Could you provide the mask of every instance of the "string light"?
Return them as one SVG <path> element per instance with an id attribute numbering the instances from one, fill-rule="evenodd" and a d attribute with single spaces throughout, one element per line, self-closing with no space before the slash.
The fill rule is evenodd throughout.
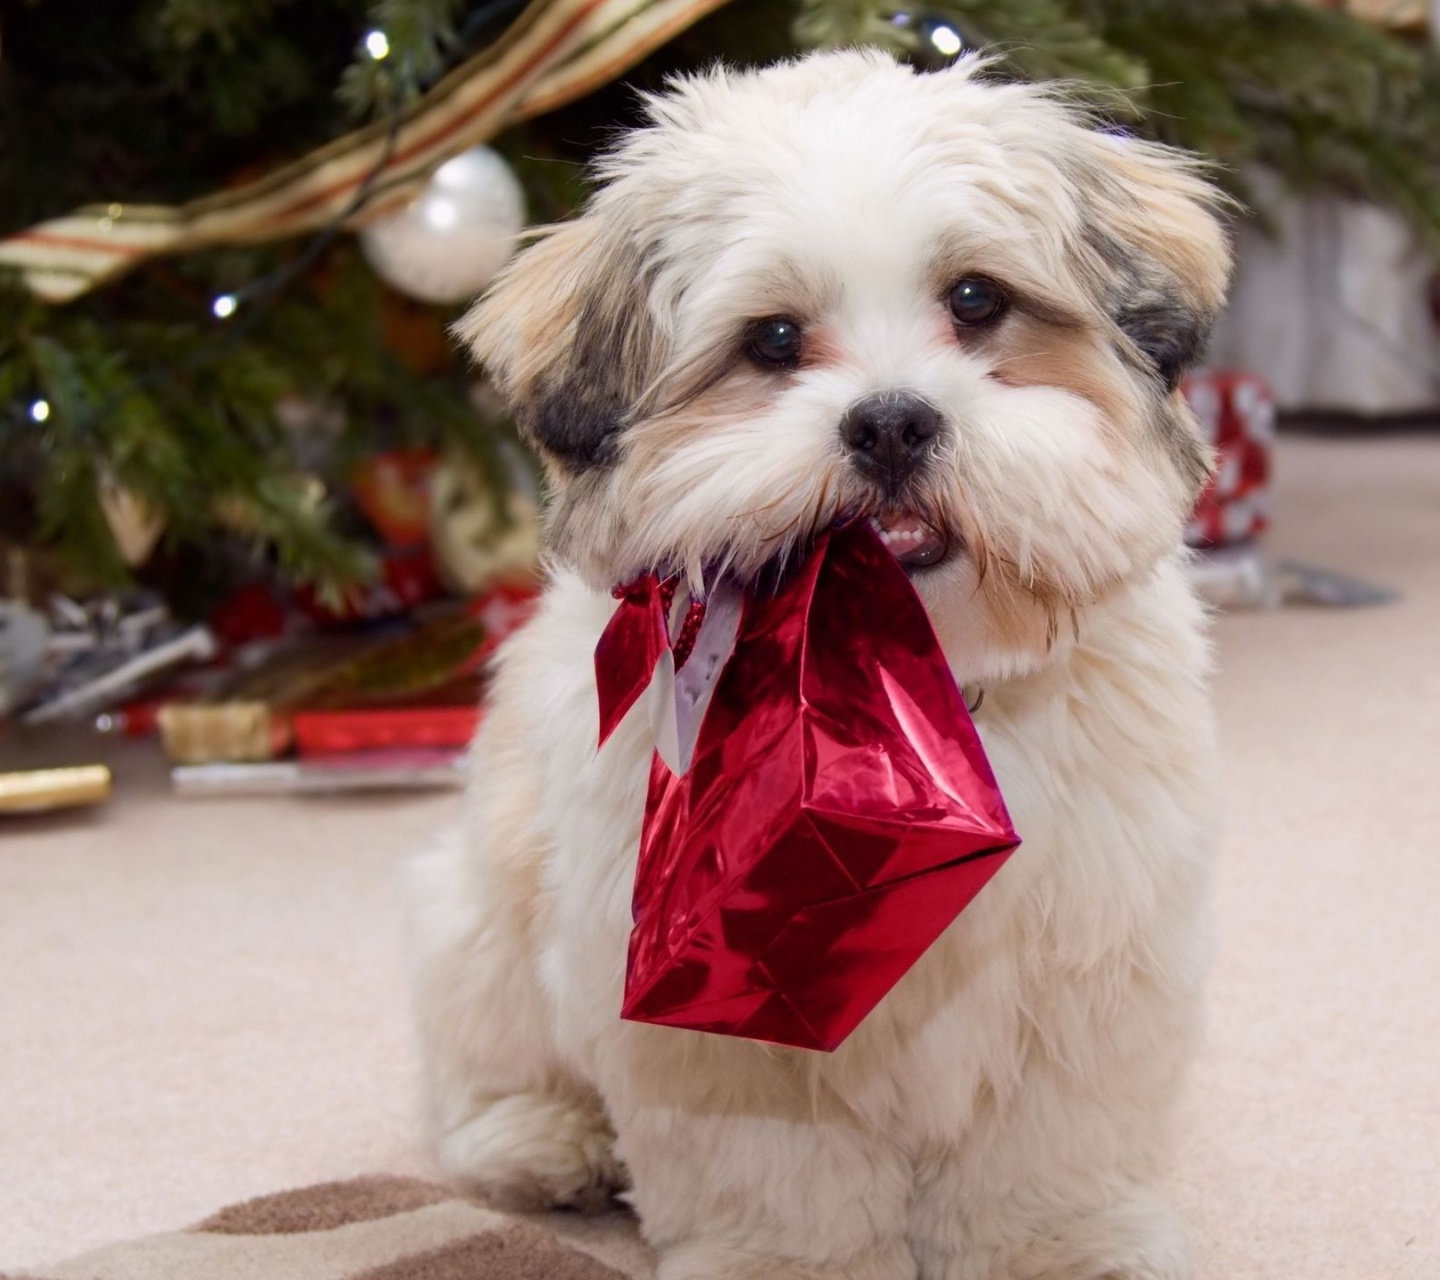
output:
<path id="1" fill-rule="evenodd" d="M 213 298 L 210 305 L 212 313 L 218 320 L 227 320 L 238 311 L 242 295 L 246 300 L 246 317 L 229 328 L 230 341 L 238 341 L 247 328 L 263 315 L 267 305 L 301 272 L 314 264 L 347 222 L 370 198 L 376 183 L 393 156 L 402 116 L 402 97 L 396 90 L 393 72 L 387 69 L 386 73 L 392 92 L 386 95 L 390 105 L 387 135 L 382 153 L 371 171 L 364 176 L 347 206 L 316 234 L 302 252 L 277 270 L 246 285 L 239 296 L 227 292 Z M 386 59 L 391 52 L 388 37 L 378 29 L 368 33 L 364 41 L 365 49 L 376 62 Z M 29 418 L 38 425 L 51 418 L 52 406 L 41 397 L 28 405 Z M 103 229 L 108 229 L 126 213 L 122 203 L 111 202 L 99 220 Z M 118 397 L 118 393 L 101 406 L 107 411 Z"/>
<path id="2" fill-rule="evenodd" d="M 382 153 L 355 190 L 349 203 L 313 236 L 303 251 L 275 271 L 245 285 L 239 294 L 222 294 L 212 299 L 211 308 L 216 318 L 225 320 L 234 315 L 243 299 L 245 303 L 245 317 L 229 330 L 235 340 L 259 319 L 288 284 L 316 262 L 338 235 L 349 219 L 367 203 L 381 174 L 386 170 L 394 154 L 402 115 L 403 96 L 394 69 L 387 68 L 382 71 L 389 91 L 382 96 L 389 102 L 388 129 Z M 387 58 L 392 50 L 384 30 L 373 29 L 364 36 L 363 46 L 372 59 L 379 62 Z"/>
<path id="3" fill-rule="evenodd" d="M 245 304 L 245 317 L 229 329 L 234 340 L 260 318 L 288 284 L 314 264 L 337 237 L 350 218 L 367 203 L 381 174 L 386 170 L 394 154 L 402 116 L 402 98 L 393 74 L 388 69 L 385 73 L 391 91 L 385 95 L 390 104 L 388 129 L 382 153 L 371 170 L 361 181 L 348 204 L 313 236 L 303 251 L 273 272 L 250 282 L 237 294 L 222 294 L 212 299 L 211 310 L 218 319 L 225 320 L 234 315 L 243 300 Z M 379 36 L 387 53 L 390 47 L 383 32 L 375 31 L 370 36 Z M 367 36 L 367 49 L 372 43 Z"/>
<path id="4" fill-rule="evenodd" d="M 959 33 L 953 28 L 945 25 L 936 25 L 929 34 L 930 42 L 939 53 L 947 57 L 952 57 L 959 53 L 964 45 Z"/>

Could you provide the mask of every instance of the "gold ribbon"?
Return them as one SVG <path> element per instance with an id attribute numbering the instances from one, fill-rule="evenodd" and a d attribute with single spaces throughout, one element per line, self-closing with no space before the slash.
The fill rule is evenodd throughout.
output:
<path id="1" fill-rule="evenodd" d="M 112 787 L 111 771 L 101 764 L 17 772 L 0 772 L 0 815 L 37 813 L 60 808 L 97 804 L 109 798 Z"/>
<path id="2" fill-rule="evenodd" d="M 443 161 L 494 136 L 507 125 L 551 110 L 606 84 L 726 0 L 533 0 L 499 41 L 460 65 L 402 113 L 390 144 L 391 121 L 377 121 L 249 183 L 176 206 L 113 204 L 88 206 L 0 240 L 0 265 L 18 268 L 31 291 L 49 302 L 66 302 L 158 255 L 185 253 L 217 245 L 275 240 L 326 226 L 345 214 L 361 185 L 371 179 L 371 197 L 347 222 L 356 225 L 407 203 Z"/>

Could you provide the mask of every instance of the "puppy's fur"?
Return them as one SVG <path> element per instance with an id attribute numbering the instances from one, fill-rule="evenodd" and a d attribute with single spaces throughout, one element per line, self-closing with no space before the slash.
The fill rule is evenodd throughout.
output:
<path id="1" fill-rule="evenodd" d="M 1221 301 L 1229 261 L 1212 191 L 1185 160 L 1159 147 L 1094 131 L 1053 92 L 984 82 L 973 62 L 921 76 L 878 55 L 851 52 L 688 80 L 649 104 L 650 121 L 613 152 L 588 211 L 524 251 L 462 326 L 550 467 L 553 570 L 537 618 L 504 649 L 478 752 L 468 824 L 417 868 L 415 991 L 432 1118 L 444 1163 L 455 1176 L 511 1203 L 590 1203 L 627 1183 L 666 1280 L 785 1276 L 888 1280 L 1177 1280 L 1189 1273 L 1182 1233 L 1157 1193 L 1173 1105 L 1199 1031 L 1213 806 L 1203 618 L 1182 576 L 1181 530 L 1209 457 L 1175 388 Z M 608 588 L 651 566 L 748 575 L 846 512 L 881 513 L 898 502 L 948 538 L 953 555 L 914 576 L 958 681 L 987 691 L 977 722 L 1024 847 L 834 1056 L 620 1021 L 630 899 L 651 747 L 639 713 L 597 754 L 592 650 L 614 604 Z M 942 431 L 903 494 L 882 493 L 843 446 L 838 424 L 860 398 L 904 391 L 939 409 Z M 1000 283 L 1011 306 L 994 324 L 967 330 L 946 309 L 953 282 L 978 275 Z M 755 320 L 784 315 L 804 329 L 804 354 L 795 368 L 766 367 L 745 353 Z"/>

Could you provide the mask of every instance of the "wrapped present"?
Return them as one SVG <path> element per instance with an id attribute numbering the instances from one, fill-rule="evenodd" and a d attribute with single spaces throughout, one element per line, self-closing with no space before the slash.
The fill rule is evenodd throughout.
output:
<path id="1" fill-rule="evenodd" d="M 351 475 L 351 490 L 360 508 L 391 548 L 423 547 L 429 540 L 430 488 L 437 455 L 430 449 L 410 448 L 377 453 L 362 460 Z"/>
<path id="2" fill-rule="evenodd" d="M 1268 528 L 1270 515 L 1270 480 L 1276 409 L 1274 397 L 1267 383 L 1255 374 L 1236 371 L 1202 371 L 1186 378 L 1182 391 L 1216 453 L 1216 468 L 1199 499 L 1187 529 L 1187 542 L 1194 547 L 1207 548 L 1237 545 L 1254 539 Z"/>
<path id="3" fill-rule="evenodd" d="M 441 599 L 445 592 L 439 578 L 431 550 L 424 545 L 401 548 L 384 548 L 378 556 L 379 574 L 366 585 L 353 585 L 345 590 L 337 602 L 326 602 L 312 585 L 304 585 L 295 592 L 295 602 L 309 619 L 323 627 L 344 629 L 355 625 L 407 616 L 419 606 Z"/>
<path id="4" fill-rule="evenodd" d="M 484 683 L 480 672 L 469 671 L 432 690 L 406 696 L 399 705 L 389 705 L 382 697 L 370 705 L 324 707 L 313 710 L 297 709 L 290 719 L 296 751 L 304 758 L 362 751 L 430 749 L 460 750 L 468 746 L 478 729 Z"/>
<path id="5" fill-rule="evenodd" d="M 650 576 L 628 586 L 596 653 L 602 724 L 608 734 L 651 679 L 652 723 L 676 728 L 679 773 L 657 752 L 653 761 L 636 876 L 623 1017 L 825 1051 L 836 1048 L 983 888 L 1019 843 L 959 689 L 906 574 L 866 522 L 824 534 L 803 564 L 777 585 L 736 590 L 733 610 L 672 599 L 676 585 Z M 702 669 L 687 682 L 687 649 Z M 652 679 L 673 666 L 673 682 Z"/>
<path id="6" fill-rule="evenodd" d="M 329 635 L 295 639 L 245 655 L 225 676 L 192 697 L 180 691 L 157 707 L 126 706 L 123 721 L 106 722 L 107 730 L 140 731 L 142 721 L 157 724 L 170 759 L 185 765 L 271 761 L 294 750 L 311 757 L 358 751 L 460 749 L 469 744 L 479 722 L 488 661 L 496 646 L 523 625 L 535 608 L 535 588 L 506 587 L 439 615 L 400 635 Z"/>
<path id="7" fill-rule="evenodd" d="M 280 646 L 253 664 L 240 665 L 200 699 L 178 698 L 159 708 L 157 719 L 166 753 L 178 764 L 270 761 L 301 745 L 309 751 L 405 746 L 448 746 L 467 739 L 476 725 L 487 636 L 482 623 L 465 611 L 437 618 L 404 635 L 393 637 L 325 637 Z M 304 743 L 297 740 L 297 716 L 306 715 Z"/>

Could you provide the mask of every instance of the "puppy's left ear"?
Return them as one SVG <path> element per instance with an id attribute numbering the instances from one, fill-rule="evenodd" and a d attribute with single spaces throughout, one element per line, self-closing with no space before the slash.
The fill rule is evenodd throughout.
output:
<path id="1" fill-rule="evenodd" d="M 475 354 L 513 410 L 521 433 L 537 448 L 557 480 L 606 469 L 617 457 L 622 434 L 633 418 L 663 356 L 663 341 L 651 316 L 647 271 L 637 240 L 618 221 L 591 213 L 543 231 L 534 243 L 520 252 L 453 331 Z"/>
<path id="2" fill-rule="evenodd" d="M 1175 391 L 1184 372 L 1202 356 L 1210 331 L 1224 299 L 1232 265 L 1229 241 L 1217 215 L 1229 199 L 1201 175 L 1196 161 L 1173 149 L 1134 139 L 1086 130 L 1079 158 L 1081 183 L 1089 214 L 1082 234 L 1095 258 L 1105 308 L 1119 329 L 1167 392 Z"/>

